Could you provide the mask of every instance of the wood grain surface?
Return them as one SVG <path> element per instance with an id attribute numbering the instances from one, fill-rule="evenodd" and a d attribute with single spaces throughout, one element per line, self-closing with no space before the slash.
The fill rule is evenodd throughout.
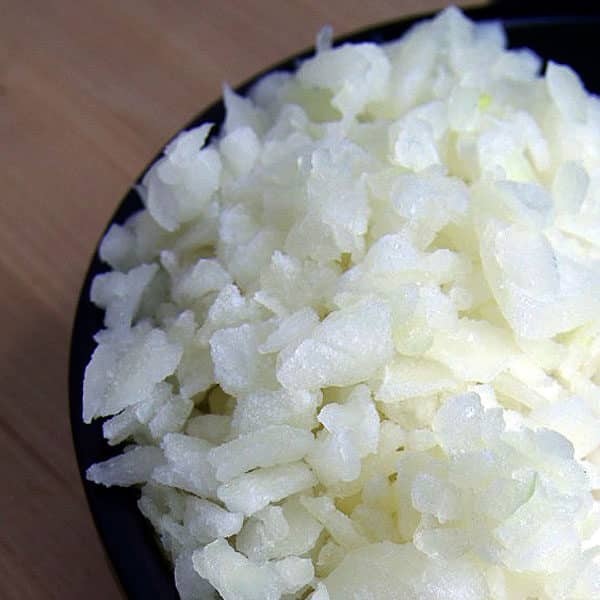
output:
<path id="1" fill-rule="evenodd" d="M 70 330 L 80 283 L 100 233 L 127 188 L 166 140 L 198 111 L 218 97 L 224 80 L 234 85 L 275 62 L 312 44 L 316 31 L 324 24 L 331 24 L 337 34 L 409 14 L 437 9 L 448 3 L 441 0 L 179 0 L 172 2 L 165 0 L 0 0 L 0 476 L 0 598 L 5 600 L 104 599 L 121 597 L 94 529 L 77 472 L 68 423 L 67 371 Z"/>

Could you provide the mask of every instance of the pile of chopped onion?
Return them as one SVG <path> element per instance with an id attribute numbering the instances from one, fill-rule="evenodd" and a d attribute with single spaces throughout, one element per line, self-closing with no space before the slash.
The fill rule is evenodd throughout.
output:
<path id="1" fill-rule="evenodd" d="M 391 43 L 330 46 L 326 34 L 319 38 L 316 54 L 292 74 L 275 72 L 260 80 L 245 98 L 225 89 L 226 119 L 219 136 L 206 143 L 211 124 L 183 133 L 173 140 L 139 186 L 146 209 L 108 231 L 99 252 L 113 270 L 94 279 L 91 297 L 107 313 L 84 381 L 84 421 L 104 416 L 104 435 L 110 444 L 129 443 L 123 454 L 89 468 L 88 479 L 106 485 L 141 485 L 140 511 L 149 519 L 174 567 L 181 600 L 209 599 L 216 589 L 225 600 L 375 600 L 600 599 L 600 507 L 595 495 L 600 486 L 600 100 L 588 94 L 571 68 L 550 62 L 540 77 L 541 60 L 529 50 L 507 50 L 504 30 L 495 23 L 474 24 L 452 7 Z"/>

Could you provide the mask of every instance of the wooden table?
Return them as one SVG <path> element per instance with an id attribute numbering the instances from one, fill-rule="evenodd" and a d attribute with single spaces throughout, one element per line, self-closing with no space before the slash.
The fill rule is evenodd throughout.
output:
<path id="1" fill-rule="evenodd" d="M 0 597 L 6 600 L 105 599 L 121 597 L 94 529 L 76 469 L 68 419 L 66 383 L 70 330 L 80 283 L 99 234 L 127 188 L 167 139 L 199 110 L 219 96 L 224 80 L 234 85 L 267 66 L 312 44 L 316 31 L 329 22 L 337 34 L 408 14 L 436 9 L 446 4 L 444 0 L 261 0 L 145 0 L 55 0 L 0 0 L 0 464 L 2 480 L 0 495 Z"/>

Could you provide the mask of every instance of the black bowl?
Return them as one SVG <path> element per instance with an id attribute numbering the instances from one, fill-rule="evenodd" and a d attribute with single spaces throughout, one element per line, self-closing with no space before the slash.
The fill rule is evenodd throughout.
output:
<path id="1" fill-rule="evenodd" d="M 89 302 L 90 285 L 94 276 L 107 270 L 96 252 L 89 267 L 80 295 L 71 340 L 69 384 L 72 433 L 82 480 L 95 523 L 118 578 L 128 598 L 138 600 L 154 597 L 163 600 L 178 600 L 171 567 L 162 555 L 151 528 L 137 508 L 138 490 L 118 488 L 107 489 L 86 481 L 84 473 L 90 465 L 120 453 L 121 447 L 108 447 L 102 436 L 101 422 L 85 425 L 82 421 L 82 388 L 84 372 L 95 346 L 93 336 L 102 326 L 103 312 Z M 570 65 L 579 72 L 589 91 L 600 91 L 600 71 L 595 64 L 595 57 L 589 54 L 600 34 L 600 13 L 593 2 L 499 2 L 487 7 L 465 12 L 475 20 L 493 19 L 503 21 L 512 47 L 526 46 L 536 51 L 541 57 Z M 339 39 L 335 43 L 365 41 L 384 42 L 396 39 L 422 16 L 372 27 Z M 123 222 L 142 207 L 140 198 L 132 186 L 108 225 Z M 217 134 L 224 117 L 223 103 L 218 101 L 200 114 L 183 129 L 194 127 L 204 122 L 215 122 L 212 135 Z M 297 55 L 254 77 L 238 88 L 237 92 L 244 93 L 263 75 L 274 70 L 293 70 L 300 60 L 312 54 L 310 50 Z"/>

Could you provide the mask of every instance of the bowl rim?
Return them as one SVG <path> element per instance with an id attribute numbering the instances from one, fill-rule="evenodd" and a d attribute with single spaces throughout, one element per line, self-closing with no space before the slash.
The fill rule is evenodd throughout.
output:
<path id="1" fill-rule="evenodd" d="M 122 223 L 135 212 L 144 208 L 136 189 L 147 171 L 162 155 L 162 149 L 147 165 L 120 202 L 98 240 L 81 287 L 71 333 L 68 380 L 71 433 L 81 481 L 92 517 L 113 575 L 128 598 L 135 600 L 145 598 L 149 593 L 160 594 L 161 600 L 178 600 L 179 596 L 175 588 L 172 567 L 162 553 L 151 526 L 137 509 L 138 488 L 106 488 L 85 480 L 85 471 L 90 465 L 120 453 L 124 443 L 110 448 L 102 436 L 101 422 L 97 420 L 90 424 L 84 424 L 82 418 L 82 390 L 85 368 L 96 345 L 92 336 L 103 327 L 103 312 L 89 301 L 90 286 L 95 275 L 110 270 L 99 258 L 98 251 L 100 242 L 112 224 Z M 553 1 L 524 3 L 507 0 L 463 10 L 468 17 L 477 21 L 495 20 L 501 22 L 509 32 L 526 32 L 532 28 L 578 27 L 584 24 L 600 25 L 600 9 L 583 0 L 575 0 L 570 3 Z M 367 41 L 386 42 L 397 38 L 417 22 L 436 13 L 422 13 L 366 27 L 334 39 L 334 45 L 350 42 L 355 43 Z M 312 55 L 314 51 L 312 47 L 303 50 L 254 75 L 235 88 L 236 93 L 244 94 L 262 77 L 275 71 L 291 71 L 303 60 Z M 209 137 L 216 136 L 224 119 L 224 102 L 220 98 L 202 110 L 172 136 L 171 140 L 181 132 L 207 122 L 216 124 Z"/>

